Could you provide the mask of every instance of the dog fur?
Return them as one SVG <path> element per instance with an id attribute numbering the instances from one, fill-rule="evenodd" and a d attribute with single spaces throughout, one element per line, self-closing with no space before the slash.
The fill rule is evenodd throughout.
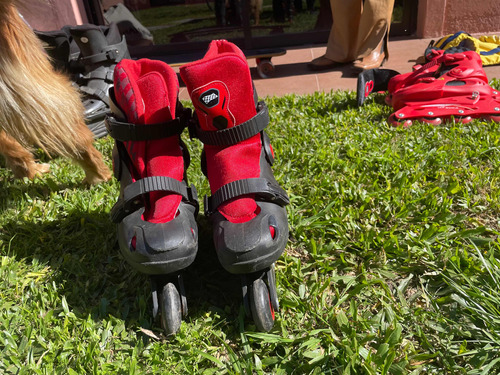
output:
<path id="1" fill-rule="evenodd" d="M 31 179 L 36 175 L 48 172 L 49 165 L 36 163 L 30 148 L 37 145 L 50 156 L 57 155 L 71 158 L 84 169 L 86 176 L 84 182 L 91 184 L 107 181 L 112 175 L 103 161 L 102 156 L 93 145 L 93 135 L 84 122 L 84 109 L 79 95 L 67 76 L 54 70 L 43 48 L 42 43 L 20 16 L 18 11 L 21 1 L 17 0 L 0 0 L 0 152 L 5 158 L 7 166 L 11 168 L 17 178 L 27 177 Z"/>

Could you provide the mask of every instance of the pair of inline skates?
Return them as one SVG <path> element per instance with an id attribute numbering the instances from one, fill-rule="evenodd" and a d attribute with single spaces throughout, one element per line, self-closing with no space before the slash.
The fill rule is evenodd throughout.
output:
<path id="1" fill-rule="evenodd" d="M 189 165 L 189 153 L 180 136 L 186 126 L 191 136 L 203 142 L 202 170 L 208 179 L 212 195 L 204 199 L 204 209 L 212 224 L 215 247 L 220 262 L 228 272 L 241 275 L 243 298 L 247 310 L 259 330 L 269 331 L 274 323 L 274 312 L 279 309 L 273 265 L 283 252 L 288 238 L 288 227 L 285 207 L 289 202 L 287 194 L 276 182 L 271 169 L 274 156 L 269 139 L 264 130 L 270 120 L 265 102 L 258 102 L 246 58 L 238 47 L 225 40 L 212 41 L 204 58 L 180 67 L 180 73 L 195 108 L 194 115 L 179 102 L 179 80 L 171 67 L 160 61 L 145 59 L 135 60 L 123 59 L 114 70 L 114 88 L 110 90 L 110 106 L 112 114 L 106 120 L 107 131 L 115 140 L 113 155 L 114 174 L 121 184 L 120 198 L 111 211 L 112 220 L 118 224 L 118 243 L 124 257 L 137 271 L 151 275 L 152 286 L 153 316 L 160 315 L 163 328 L 168 335 L 176 332 L 187 313 L 186 295 L 181 272 L 195 260 L 198 246 L 198 230 L 196 220 L 199 206 L 195 187 L 187 182 L 186 171 Z"/>

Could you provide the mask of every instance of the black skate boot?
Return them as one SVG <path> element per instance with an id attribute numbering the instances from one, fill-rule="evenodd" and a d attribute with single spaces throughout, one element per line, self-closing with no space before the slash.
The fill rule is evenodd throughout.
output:
<path id="1" fill-rule="evenodd" d="M 61 71 L 69 75 L 72 81 L 74 81 L 77 74 L 83 73 L 83 66 L 77 62 L 80 52 L 78 46 L 74 41 L 70 33 L 70 26 L 65 26 L 59 30 L 49 31 L 35 31 L 38 38 L 44 42 L 44 46 L 47 53 L 51 59 L 52 64 L 56 70 Z"/>
<path id="2" fill-rule="evenodd" d="M 81 73 L 73 74 L 73 78 L 80 90 L 84 95 L 83 102 L 85 110 L 85 117 L 87 125 L 97 139 L 107 134 L 104 122 L 105 115 L 109 110 L 109 102 L 108 91 L 113 85 L 113 70 L 117 63 L 125 58 L 130 58 L 125 38 L 121 36 L 115 23 L 113 23 L 108 26 L 96 26 L 90 24 L 70 27 L 68 31 L 81 52 L 74 66 L 84 67 Z"/>

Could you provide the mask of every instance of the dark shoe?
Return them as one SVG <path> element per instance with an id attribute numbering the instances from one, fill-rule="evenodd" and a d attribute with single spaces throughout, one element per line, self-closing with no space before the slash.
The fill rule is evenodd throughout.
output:
<path id="1" fill-rule="evenodd" d="M 308 69 L 309 69 L 313 71 L 319 71 L 331 69 L 338 67 L 339 67 L 344 64 L 328 59 L 324 56 L 322 56 L 312 60 L 311 62 L 307 64 Z"/>
<path id="2" fill-rule="evenodd" d="M 375 51 L 369 55 L 361 59 L 353 61 L 353 68 L 358 71 L 363 71 L 378 68 L 382 66 L 386 59 L 384 52 L 380 53 Z"/>

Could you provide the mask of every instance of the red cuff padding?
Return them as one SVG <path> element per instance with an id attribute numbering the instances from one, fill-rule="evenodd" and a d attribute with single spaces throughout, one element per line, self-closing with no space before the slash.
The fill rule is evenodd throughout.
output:
<path id="1" fill-rule="evenodd" d="M 237 46 L 224 40 L 212 41 L 204 58 L 198 61 L 184 65 L 180 69 L 181 76 L 186 85 L 197 114 L 201 128 L 206 131 L 214 131 L 239 125 L 256 115 L 256 104 L 254 100 L 254 90 L 249 68 L 245 56 Z M 222 186 L 236 180 L 260 177 L 260 167 L 261 142 L 259 134 L 237 144 L 229 146 L 217 146 L 205 145 L 207 172 L 212 194 Z M 258 214 L 258 207 L 250 194 L 243 198 L 236 198 L 219 206 L 218 211 L 233 223 L 242 223 L 250 220 Z"/>
<path id="2" fill-rule="evenodd" d="M 129 122 L 140 126 L 172 120 L 175 116 L 175 110 L 179 91 L 177 77 L 174 71 L 165 63 L 148 59 L 134 60 L 123 59 L 116 67 L 114 73 L 114 86 L 115 96 L 119 105 L 124 112 Z M 124 143 L 137 171 L 137 175 L 133 176 L 134 181 L 149 176 L 167 176 L 182 181 L 184 172 L 184 163 L 177 135 L 167 138 L 148 141 L 128 141 Z M 179 195 L 162 192 L 151 192 L 146 202 L 144 220 L 155 223 L 168 222 L 174 218 L 182 197 Z"/>

